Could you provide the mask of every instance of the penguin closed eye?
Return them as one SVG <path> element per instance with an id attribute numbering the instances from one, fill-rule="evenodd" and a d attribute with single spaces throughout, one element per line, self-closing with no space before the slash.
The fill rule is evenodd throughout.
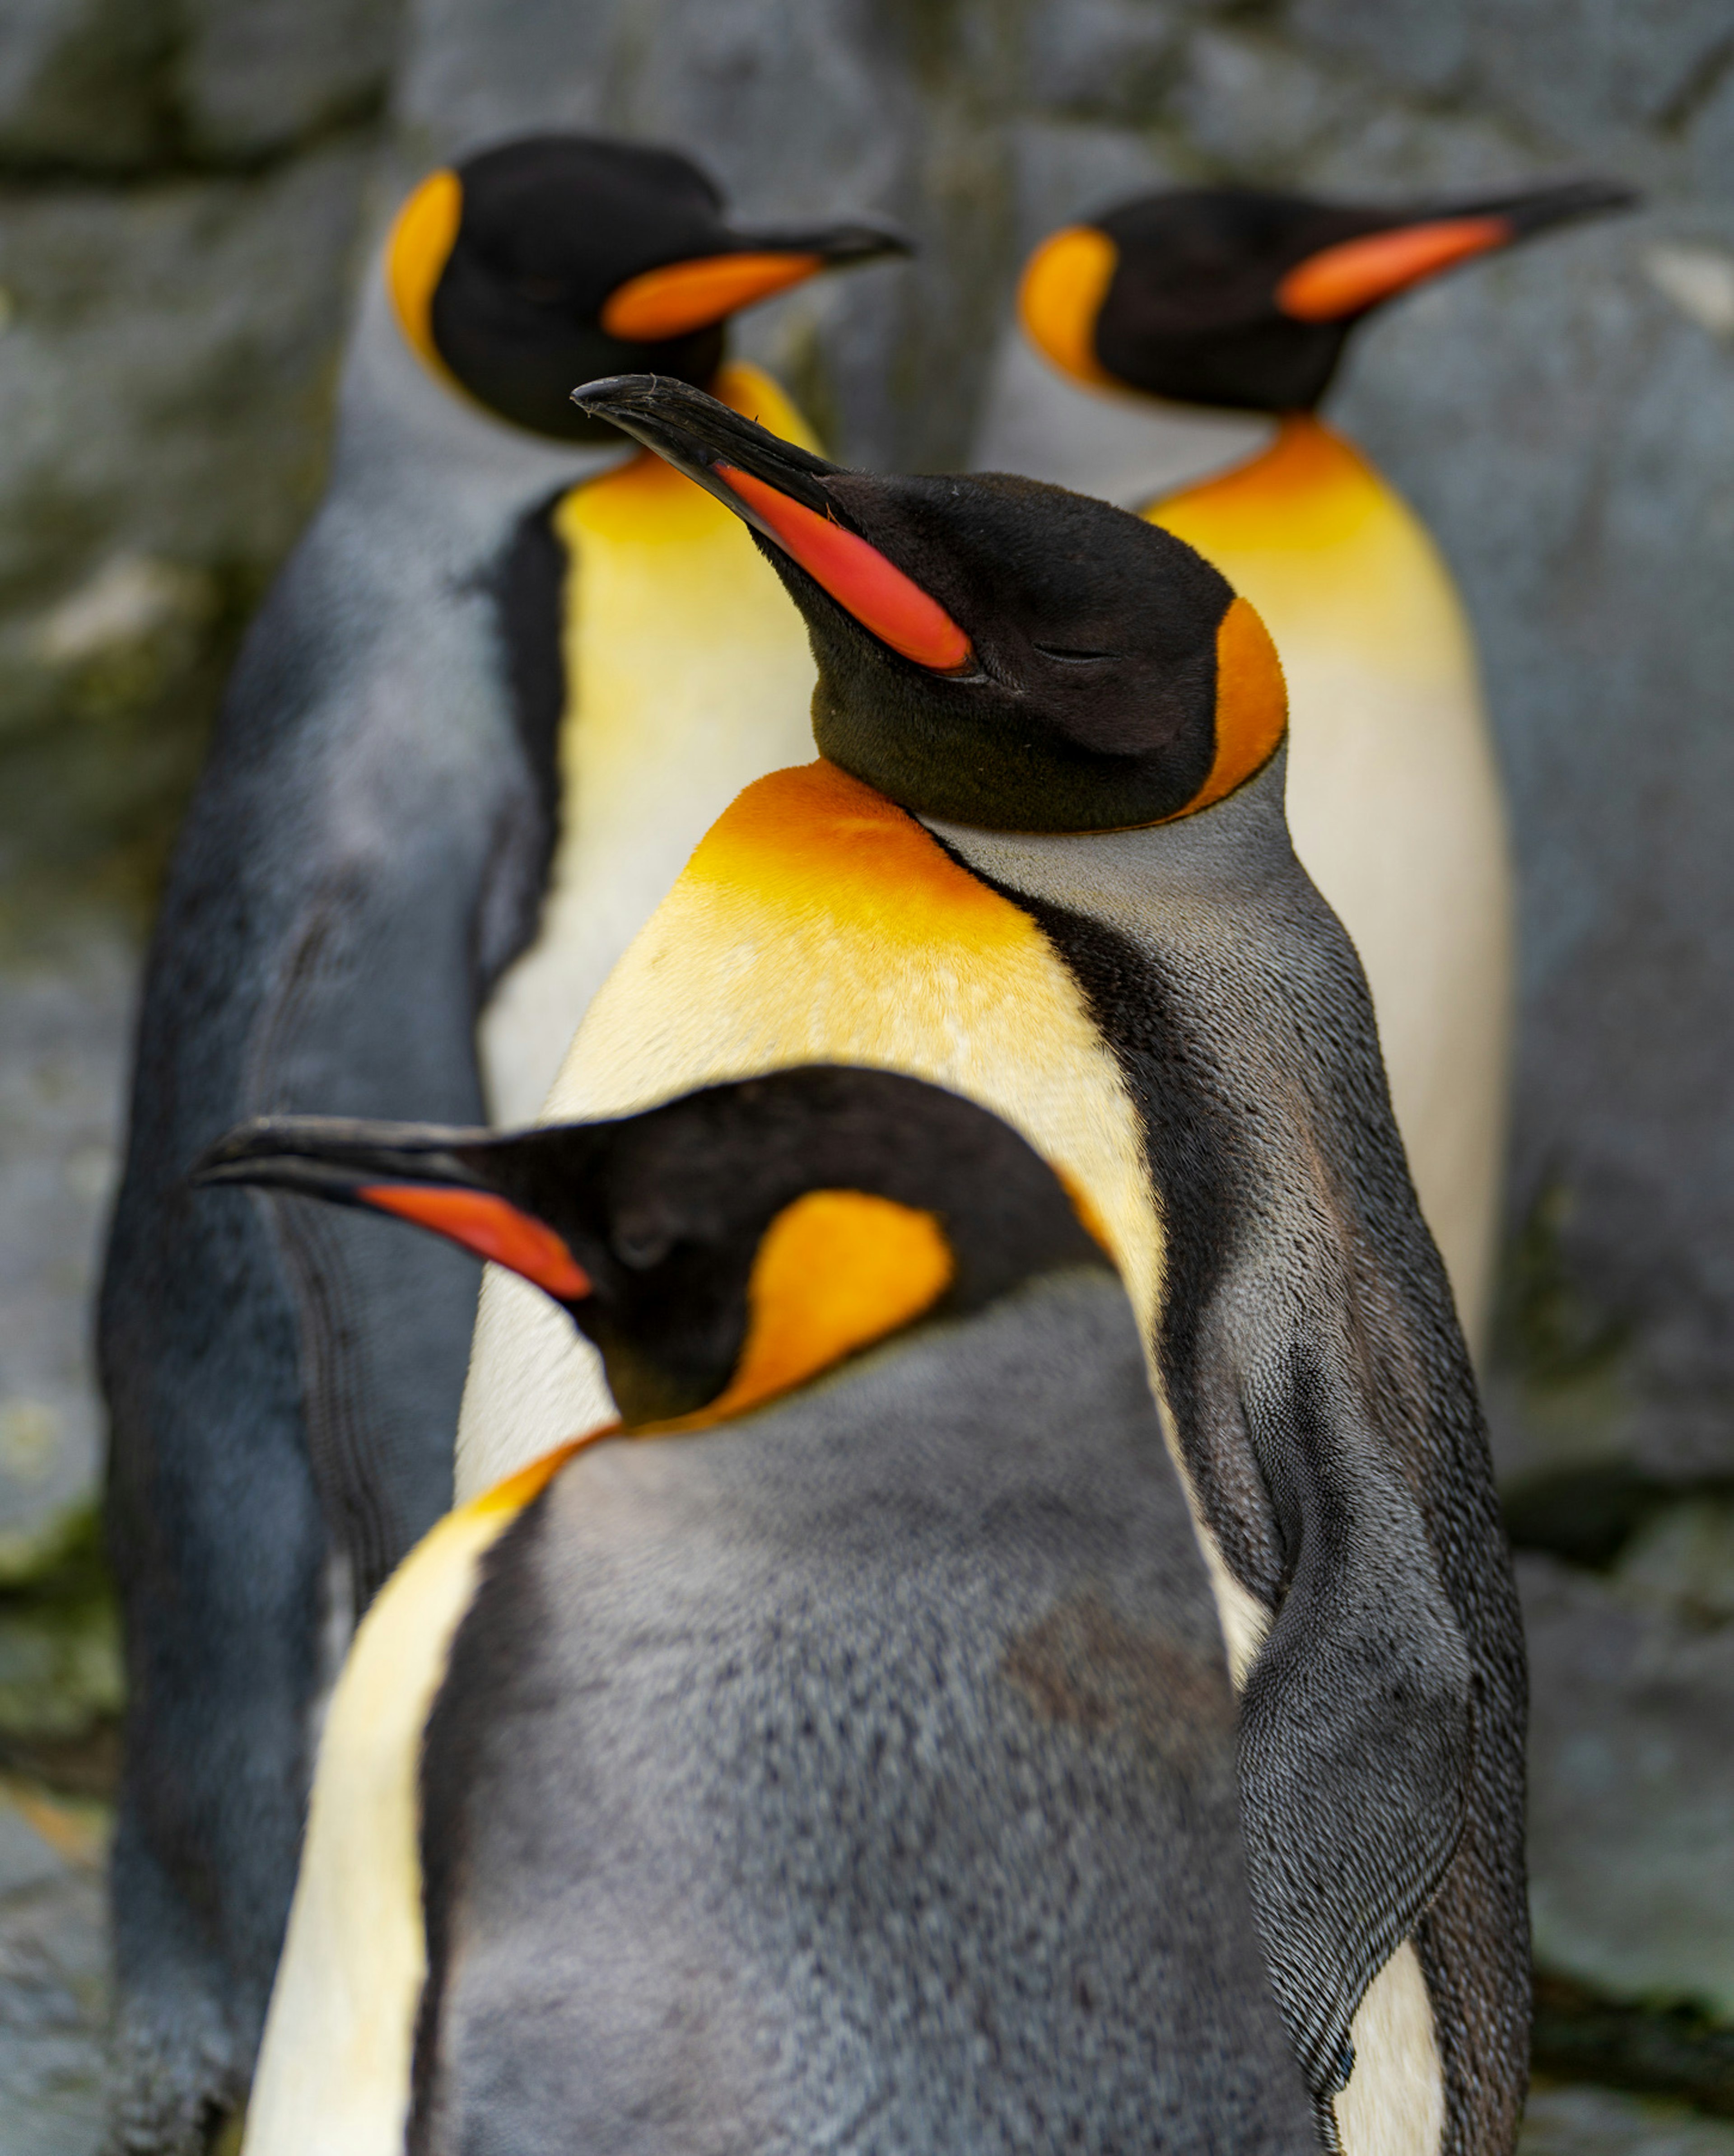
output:
<path id="1" fill-rule="evenodd" d="M 814 738 L 825 757 L 916 811 L 988 829 L 1072 832 L 1159 823 L 1224 798 L 1270 762 L 1285 736 L 1285 694 L 1274 648 L 1254 611 L 1192 549 L 1133 516 L 1065 490 L 1006 475 L 886 477 L 850 472 L 780 442 L 685 384 L 630 376 L 574 392 L 583 408 L 633 434 L 746 518 L 806 619 L 820 675 L 813 704 Z"/>
<path id="2" fill-rule="evenodd" d="M 356 2148 L 820 2148 L 845 2138 L 870 2102 L 876 2145 L 910 2150 L 1023 2146 L 1030 2131 L 1094 2156 L 1138 2146 L 1309 2156 L 1317 2143 L 1260 1957 L 1236 1809 L 1234 1705 L 1208 1578 L 1145 1380 L 1136 1326 L 1113 1269 L 1054 1173 L 1003 1122 L 957 1096 L 886 1070 L 806 1067 L 705 1090 L 631 1117 L 504 1135 L 290 1117 L 244 1128 L 207 1155 L 198 1179 L 291 1190 L 414 1220 L 513 1268 L 602 1342 L 628 1422 L 562 1449 L 437 1526 L 383 1590 L 359 1633 L 327 1717 L 296 1900 L 247 2122 L 246 2156 Z"/>
<path id="3" fill-rule="evenodd" d="M 719 190 L 690 160 L 663 148 L 569 135 L 519 138 L 428 176 L 401 210 L 387 248 L 387 277 L 400 326 L 425 362 L 494 413 L 539 434 L 579 443 L 611 438 L 569 401 L 572 382 L 636 366 L 709 387 L 721 361 L 728 317 L 828 270 L 909 253 L 908 241 L 888 226 L 862 221 L 755 228 L 729 223 Z"/>

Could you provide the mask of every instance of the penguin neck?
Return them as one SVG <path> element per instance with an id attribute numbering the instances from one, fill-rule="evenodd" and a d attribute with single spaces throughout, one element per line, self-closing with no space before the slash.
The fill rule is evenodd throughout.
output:
<path id="1" fill-rule="evenodd" d="M 392 308 L 382 262 L 377 259 L 366 282 L 340 388 L 334 464 L 336 483 L 346 495 L 371 499 L 411 521 L 452 535 L 473 525 L 497 526 L 502 516 L 630 461 L 632 444 L 561 443 L 537 436 L 499 418 L 434 373 L 406 339 Z"/>
<path id="2" fill-rule="evenodd" d="M 1271 415 L 1168 403 L 1128 388 L 1088 386 L 1058 372 L 1036 353 L 1021 332 L 1013 328 L 1002 337 L 971 462 L 973 470 L 1010 471 L 1140 511 L 1152 501 L 1253 459 L 1270 448 L 1280 430 Z"/>

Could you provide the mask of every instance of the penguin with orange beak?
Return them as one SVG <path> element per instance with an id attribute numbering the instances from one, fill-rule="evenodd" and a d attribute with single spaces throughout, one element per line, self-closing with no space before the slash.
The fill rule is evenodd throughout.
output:
<path id="1" fill-rule="evenodd" d="M 1021 2148 L 1311 2156 L 1317 2142 L 1260 1955 L 1237 1810 L 1234 1702 L 1207 1573 L 1146 1383 L 1137 1326 L 1112 1267 L 1051 1169 L 1003 1122 L 960 1097 L 888 1071 L 818 1067 L 704 1090 L 631 1117 L 508 1134 L 287 1117 L 246 1127 L 212 1150 L 200 1180 L 264 1187 L 411 1220 L 514 1269 L 603 1353 L 624 1421 L 566 1446 L 439 1524 L 386 1587 L 362 1625 L 326 1723 L 303 1865 L 247 2123 L 245 2156 L 398 2156 L 408 2150 L 955 2149 Z"/>
<path id="2" fill-rule="evenodd" d="M 1472 640 L 1449 577 L 1422 526 L 1357 451 L 1316 414 L 1356 325 L 1418 285 L 1547 231 L 1632 203 L 1624 187 L 1580 181 L 1456 202 L 1375 208 L 1238 189 L 1172 191 L 1133 199 L 1049 238 L 1029 259 L 1018 296 L 1020 331 L 1003 346 L 973 461 L 1095 493 L 1159 522 L 1198 547 L 1261 612 L 1281 655 L 1290 692 L 1289 819 L 1299 855 L 1353 939 L 1371 984 L 1395 1107 L 1425 1215 L 1443 1252 L 1472 1343 L 1489 1317 L 1504 1145 L 1512 975 L 1512 896 L 1501 787 L 1480 693 Z"/>
<path id="3" fill-rule="evenodd" d="M 1283 818 L 1285 715 L 1281 667 L 1258 613 L 1201 555 L 1166 531 L 1102 502 L 1018 477 L 868 475 L 793 449 L 683 383 L 640 376 L 588 385 L 578 400 L 658 452 L 752 527 L 813 639 L 818 762 L 760 780 L 725 813 L 588 1010 L 545 1111 L 550 1119 L 626 1116 L 686 1090 L 818 1060 L 900 1070 L 968 1096 L 1008 1122 L 1054 1168 L 1116 1260 L 1143 1333 L 1149 1376 L 1188 1493 L 1240 1699 L 1239 1774 L 1252 1892 L 1272 1983 L 1326 2144 L 1360 2156 L 1510 2151 L 1526 2088 L 1529 1985 L 1522 1846 L 1525 1685 L 1521 1630 L 1483 1424 L 1448 1281 L 1416 1204 L 1390 1106 L 1369 998 L 1352 947 L 1295 860 Z M 609 1412 L 603 1367 L 534 1291 L 496 1266 L 485 1281 L 459 1443 L 459 1495 L 475 1491 Z"/>
<path id="4" fill-rule="evenodd" d="M 686 157 L 645 146 L 551 136 L 505 143 L 428 178 L 404 206 L 366 290 L 345 382 L 329 493 L 248 636 L 177 851 L 147 970 L 134 1075 L 128 1157 L 102 1291 L 100 1355 L 111 1420 L 107 1528 L 124 1610 L 129 1695 L 115 1869 L 117 2144 L 188 2156 L 244 2096 L 293 1883 L 317 1716 L 353 1615 L 450 1500 L 452 1440 L 476 1291 L 474 1261 L 432 1241 L 406 1254 L 375 1221 L 233 1196 L 188 1204 L 187 1161 L 246 1113 L 304 1107 L 472 1122 L 537 1105 L 586 1001 L 715 815 L 748 779 L 803 751 L 813 666 L 774 578 L 736 520 L 569 403 L 571 384 L 601 368 L 649 365 L 707 388 L 804 441 L 800 419 L 767 377 L 724 358 L 728 316 L 821 271 L 902 251 L 894 234 L 856 223 L 745 230 Z M 689 633 L 666 631 L 677 590 Z"/>

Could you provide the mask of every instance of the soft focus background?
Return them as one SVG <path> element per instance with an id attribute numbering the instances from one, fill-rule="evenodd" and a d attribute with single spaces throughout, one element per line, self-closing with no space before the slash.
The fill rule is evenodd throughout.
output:
<path id="1" fill-rule="evenodd" d="M 1476 619 L 1513 808 L 1523 899 L 1523 1001 L 1503 1320 L 1489 1398 L 1530 1620 L 1535 1693 L 1533 1864 L 1545 2090 L 1533 2106 L 1526 2156 L 1734 2156 L 1734 11 L 1718 0 L 5 0 L 0 13 L 0 2156 L 88 2156 L 95 2142 L 101 1962 L 97 1875 L 117 1687 L 110 1621 L 90 1527 L 100 1430 L 88 1373 L 86 1301 L 112 1177 L 130 995 L 162 863 L 235 639 L 320 490 L 337 356 L 356 281 L 398 193 L 432 163 L 503 133 L 557 125 L 663 138 L 707 162 L 747 214 L 887 212 L 921 239 L 918 264 L 798 295 L 753 318 L 741 342 L 783 372 L 844 459 L 927 470 L 961 460 L 1021 254 L 1053 226 L 1152 184 L 1238 180 L 1392 200 L 1588 170 L 1641 185 L 1645 213 L 1559 238 L 1426 290 L 1363 333 L 1331 407 L 1432 524 Z"/>

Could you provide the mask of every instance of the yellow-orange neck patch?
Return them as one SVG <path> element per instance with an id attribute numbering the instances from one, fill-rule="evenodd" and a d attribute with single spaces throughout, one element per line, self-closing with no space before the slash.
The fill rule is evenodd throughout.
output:
<path id="1" fill-rule="evenodd" d="M 627 281 L 610 295 L 601 311 L 601 326 L 608 334 L 629 341 L 655 342 L 717 324 L 740 311 L 811 278 L 825 266 L 823 256 L 808 251 L 759 251 L 695 259 L 652 269 Z"/>
<path id="2" fill-rule="evenodd" d="M 634 1435 L 678 1434 L 715 1426 L 790 1390 L 847 1357 L 902 1328 L 936 1301 L 952 1282 L 956 1265 L 948 1241 L 935 1215 L 880 1196 L 847 1188 L 804 1193 L 775 1217 L 761 1241 L 749 1279 L 747 1331 L 736 1371 L 724 1391 L 702 1409 L 685 1416 L 641 1426 Z"/>
<path id="3" fill-rule="evenodd" d="M 1264 766 L 1280 744 L 1287 727 L 1287 691 L 1277 649 L 1259 614 L 1244 598 L 1235 597 L 1224 617 L 1217 633 L 1217 681 L 1215 701 L 1215 752 L 1210 773 L 1184 814 L 1195 814 L 1225 797 Z"/>
<path id="4" fill-rule="evenodd" d="M 385 263 L 387 286 L 398 323 L 408 341 L 440 378 L 454 388 L 459 387 L 440 357 L 434 340 L 431 321 L 431 301 L 456 239 L 462 215 L 462 183 L 456 172 L 444 167 L 429 175 L 407 199 L 394 222 L 387 244 Z"/>
<path id="5" fill-rule="evenodd" d="M 1054 234 L 1033 253 L 1022 275 L 1018 297 L 1018 317 L 1033 343 L 1057 368 L 1076 379 L 1097 386 L 1112 386 L 1115 381 L 1096 357 L 1095 336 L 1097 321 L 1118 264 L 1118 251 L 1109 235 L 1093 227 L 1079 224 Z"/>

